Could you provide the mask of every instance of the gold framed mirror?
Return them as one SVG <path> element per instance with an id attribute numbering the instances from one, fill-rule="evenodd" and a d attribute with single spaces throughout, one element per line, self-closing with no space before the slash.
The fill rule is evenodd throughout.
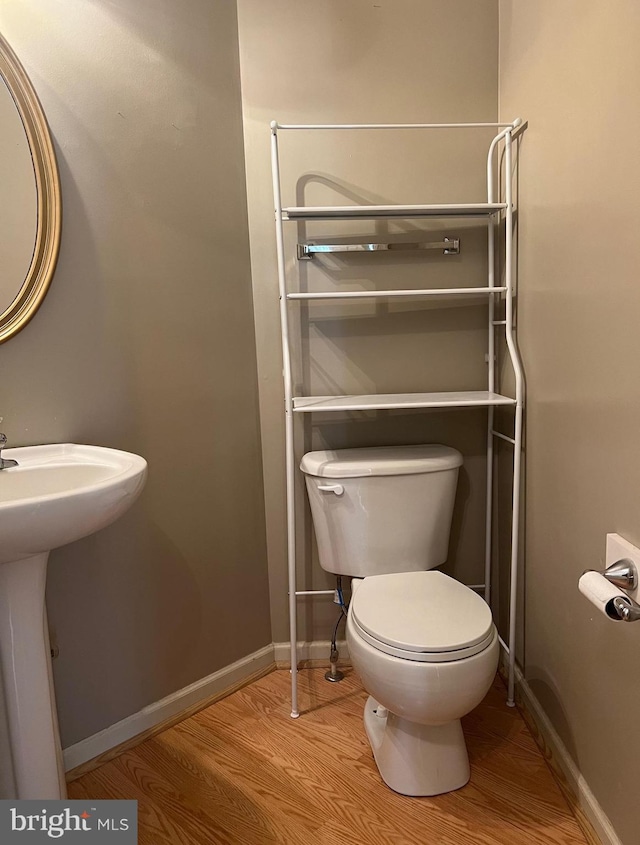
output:
<path id="1" fill-rule="evenodd" d="M 4 167 L 0 185 L 0 343 L 7 340 L 23 328 L 35 314 L 47 291 L 54 272 L 59 250 L 61 231 L 61 188 L 55 154 L 46 119 L 35 91 L 24 69 L 8 43 L 0 36 L 0 129 L 2 140 Z"/>

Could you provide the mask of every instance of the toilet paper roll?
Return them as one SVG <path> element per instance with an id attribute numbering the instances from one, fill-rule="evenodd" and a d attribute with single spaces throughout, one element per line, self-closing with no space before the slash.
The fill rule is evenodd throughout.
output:
<path id="1" fill-rule="evenodd" d="M 578 584 L 580 592 L 601 612 L 611 619 L 618 621 L 622 621 L 618 615 L 613 604 L 613 600 L 617 597 L 622 597 L 628 601 L 628 595 L 609 582 L 605 577 L 598 572 L 594 571 L 587 571 L 580 578 Z"/>

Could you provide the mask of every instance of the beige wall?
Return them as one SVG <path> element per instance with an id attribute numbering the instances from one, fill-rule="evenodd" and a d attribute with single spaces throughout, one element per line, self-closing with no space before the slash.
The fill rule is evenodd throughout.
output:
<path id="1" fill-rule="evenodd" d="M 606 532 L 615 532 L 640 545 L 639 479 L 640 475 L 640 359 L 639 210 L 640 168 L 636 139 L 640 126 L 638 103 L 640 7 L 631 0 L 502 1 L 500 5 L 501 61 L 500 96 L 504 118 L 520 112 L 530 123 L 522 141 L 519 177 L 521 236 L 519 254 L 521 340 L 528 378 L 527 453 L 525 673 L 527 680 L 625 845 L 638 842 L 637 794 L 640 741 L 636 727 L 640 692 L 640 626 L 615 624 L 596 613 L 577 591 L 576 583 L 583 569 L 603 566 Z"/>
<path id="2" fill-rule="evenodd" d="M 269 122 L 415 122 L 493 120 L 497 109 L 497 2 L 460 0 L 446 4 L 416 0 L 370 2 L 331 0 L 239 0 L 239 29 L 250 231 L 258 360 L 273 633 L 276 641 L 288 640 L 283 465 L 283 401 L 272 195 L 269 153 Z M 310 323 L 304 330 L 304 367 L 295 375 L 299 390 L 309 393 L 389 392 L 484 387 L 485 310 L 482 306 L 430 309 L 423 302 L 410 304 L 312 305 L 308 310 L 291 308 L 293 321 L 301 310 Z M 487 133 L 483 129 L 462 138 L 399 133 L 363 135 L 293 134 L 282 137 L 284 204 L 466 201 L 483 198 Z M 459 447 L 465 453 L 465 469 L 461 477 L 450 566 L 461 579 L 477 584 L 482 572 L 484 485 L 484 413 L 468 412 L 426 414 L 404 412 L 317 417 L 297 421 L 297 453 L 313 448 L 438 441 Z M 460 233 L 464 249 L 459 259 L 432 255 L 399 259 L 379 255 L 299 263 L 289 258 L 290 283 L 316 289 L 334 285 L 341 289 L 480 284 L 486 281 L 485 230 L 459 221 L 445 225 L 413 221 L 401 224 L 317 224 L 304 230 L 287 229 L 288 255 L 292 256 L 297 238 L 361 236 L 385 241 L 386 237 L 424 240 Z M 321 589 L 333 583 L 313 561 L 314 548 L 308 514 L 299 531 L 300 585 Z M 328 639 L 336 609 L 325 599 L 309 601 L 301 614 L 303 639 Z M 306 509 L 303 489 L 299 489 L 299 511 Z"/>
<path id="3" fill-rule="evenodd" d="M 23 332 L 0 348 L 2 426 L 13 445 L 62 441 L 95 443 L 137 451 L 150 461 L 149 482 L 139 504 L 113 527 L 51 555 L 48 588 L 49 616 L 61 654 L 54 667 L 64 745 L 72 744 L 270 642 L 262 487 L 243 156 L 235 4 L 231 2 L 148 0 L 24 0 L 2 5 L 0 27 L 28 70 L 45 108 L 56 143 L 63 186 L 64 222 L 61 257 L 52 286 L 40 312 Z"/>

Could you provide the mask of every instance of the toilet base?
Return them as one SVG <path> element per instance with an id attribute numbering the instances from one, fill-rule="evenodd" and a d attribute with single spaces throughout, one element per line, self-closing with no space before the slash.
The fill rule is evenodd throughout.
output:
<path id="1" fill-rule="evenodd" d="M 389 712 L 384 716 L 375 715 L 379 703 L 370 696 L 365 704 L 364 725 L 381 777 L 390 788 L 399 793 L 410 796 L 431 796 L 459 789 L 468 782 L 470 775 L 468 755 L 460 721 L 456 720 L 442 725 L 424 725 L 409 721 Z"/>

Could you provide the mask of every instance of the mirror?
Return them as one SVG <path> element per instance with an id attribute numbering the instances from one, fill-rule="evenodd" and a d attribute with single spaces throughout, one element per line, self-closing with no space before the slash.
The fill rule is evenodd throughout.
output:
<path id="1" fill-rule="evenodd" d="M 26 73 L 7 42 L 0 35 L 0 141 L 2 152 L 0 159 L 0 343 L 4 342 L 24 327 L 35 313 L 46 293 L 54 271 L 59 249 L 61 224 L 61 197 L 59 176 L 53 147 L 44 113 Z"/>

